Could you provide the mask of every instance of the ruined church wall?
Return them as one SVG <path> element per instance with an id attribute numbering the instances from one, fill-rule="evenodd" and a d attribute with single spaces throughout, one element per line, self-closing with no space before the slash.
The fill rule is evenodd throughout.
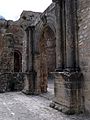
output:
<path id="1" fill-rule="evenodd" d="M 11 91 L 12 89 L 15 90 L 22 90 L 23 88 L 23 73 L 19 72 L 15 72 L 14 69 L 14 51 L 16 51 L 16 50 L 20 52 L 22 56 L 22 49 L 24 36 L 24 32 L 20 26 L 15 24 L 14 22 L 7 21 L 3 22 L 5 21 L 0 21 L 0 25 L 2 24 L 4 26 L 0 26 L 0 88 L 0 92 Z M 22 65 L 22 60 L 21 63 Z"/>
<path id="2" fill-rule="evenodd" d="M 3 37 L 1 33 L 0 40 L 0 92 L 2 92 L 6 91 L 8 84 L 8 79 L 9 75 L 8 77 L 9 73 L 13 72 L 13 61 L 14 63 L 13 58 L 14 60 L 13 56 L 14 58 L 13 54 L 14 42 L 13 35 L 11 34 L 4 34 Z"/>
<path id="3" fill-rule="evenodd" d="M 40 16 L 37 20 L 38 21 L 35 27 L 35 31 L 34 44 L 34 53 L 35 51 L 34 61 L 35 65 L 34 63 L 34 68 L 36 72 L 36 76 L 37 74 L 36 79 L 36 87 L 37 93 L 41 92 L 40 85 L 41 87 L 41 81 L 39 80 L 41 80 L 40 76 L 41 78 L 40 73 L 40 45 L 39 47 L 40 43 L 40 40 L 45 28 L 45 27 L 49 26 L 56 36 L 55 32 L 56 34 L 56 27 L 55 29 L 56 24 L 55 9 L 55 4 L 54 3 L 50 5 Z M 47 75 L 45 75 L 45 79 L 47 79 Z M 45 69 L 47 68 L 43 69 L 47 72 Z M 46 19 L 43 19 L 44 18 Z"/>
<path id="4" fill-rule="evenodd" d="M 85 109 L 89 111 L 90 113 L 90 0 L 78 0 L 78 36 L 79 42 L 78 40 L 79 44 L 79 61 L 81 72 L 83 73 L 84 79 L 84 97 L 83 97 L 85 104 Z"/>
<path id="5" fill-rule="evenodd" d="M 34 40 L 35 52 L 38 53 L 39 51 L 39 42 L 43 31 L 45 27 L 45 26 L 49 26 L 54 32 L 55 34 L 56 32 L 56 28 L 55 30 L 56 25 L 56 21 L 55 10 L 55 4 L 54 3 L 52 4 L 41 14 L 39 18 L 38 17 L 36 21 L 38 22 L 36 22 L 35 31 L 35 42 Z M 46 21 L 42 20 L 42 16 L 43 17 L 46 16 Z"/>

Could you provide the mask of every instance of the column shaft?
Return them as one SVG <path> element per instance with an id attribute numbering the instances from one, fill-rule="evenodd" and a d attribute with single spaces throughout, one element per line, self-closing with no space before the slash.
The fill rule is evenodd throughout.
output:
<path id="1" fill-rule="evenodd" d="M 62 29 L 61 20 L 62 22 L 61 17 L 62 16 L 61 9 L 61 5 L 60 1 L 58 1 L 54 4 L 56 4 L 55 8 L 56 20 L 56 67 L 57 69 L 55 70 L 62 71 L 63 67 L 63 47 L 62 34 Z"/>
<path id="2" fill-rule="evenodd" d="M 33 26 L 28 28 L 27 29 L 26 33 L 27 31 L 27 70 L 25 76 L 25 80 L 23 92 L 26 94 L 35 94 L 35 78 L 34 63 L 34 50 L 33 45 L 34 47 L 33 43 L 33 39 L 34 41 L 33 36 L 34 32 L 33 34 L 34 30 L 34 27 Z"/>
<path id="3" fill-rule="evenodd" d="M 32 45 L 31 40 L 32 42 L 31 38 L 32 40 L 32 32 L 30 28 L 28 28 L 27 33 L 27 70 L 28 72 L 32 70 L 32 52 L 31 54 L 32 49 Z"/>
<path id="4" fill-rule="evenodd" d="M 75 4 L 74 0 L 65 0 L 65 10 L 66 24 L 66 69 L 73 70 L 75 69 L 76 64 L 75 49 L 75 31 L 76 33 L 75 28 L 75 14 L 76 16 L 75 11 Z"/>

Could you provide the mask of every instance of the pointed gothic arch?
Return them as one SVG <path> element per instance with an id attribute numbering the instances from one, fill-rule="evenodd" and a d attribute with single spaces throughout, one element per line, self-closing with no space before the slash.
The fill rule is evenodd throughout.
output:
<path id="1" fill-rule="evenodd" d="M 41 86 L 41 90 L 42 92 L 46 92 L 47 90 L 48 77 L 50 74 L 50 73 L 55 71 L 56 65 L 56 40 L 54 32 L 50 27 L 50 26 L 47 25 L 47 27 L 46 25 L 42 31 L 41 36 L 39 43 L 39 47 L 40 59 L 40 72 Z"/>

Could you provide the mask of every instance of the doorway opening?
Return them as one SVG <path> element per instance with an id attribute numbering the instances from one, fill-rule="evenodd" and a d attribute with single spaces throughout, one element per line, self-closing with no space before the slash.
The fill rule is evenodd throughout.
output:
<path id="1" fill-rule="evenodd" d="M 14 53 L 14 72 L 21 72 L 22 70 L 22 57 L 21 53 L 17 50 L 15 50 Z"/>
<path id="2" fill-rule="evenodd" d="M 49 94 L 53 94 L 54 96 L 54 79 L 51 73 L 52 72 L 54 72 L 56 67 L 56 40 L 55 35 L 52 29 L 48 26 L 46 27 L 45 28 L 42 33 L 40 41 L 40 48 L 39 46 L 40 50 L 40 72 L 41 86 L 42 86 L 41 88 L 41 92 L 48 92 Z"/>

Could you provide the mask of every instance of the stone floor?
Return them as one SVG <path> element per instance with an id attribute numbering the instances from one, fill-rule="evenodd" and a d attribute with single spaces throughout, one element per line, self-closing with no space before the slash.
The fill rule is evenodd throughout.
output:
<path id="1" fill-rule="evenodd" d="M 39 96 L 41 96 L 49 100 L 53 100 L 54 96 L 54 79 L 50 79 L 49 78 L 48 83 L 47 93 L 44 93 Z"/>
<path id="2" fill-rule="evenodd" d="M 41 96 L 34 96 L 26 95 L 21 92 L 11 92 L 0 94 L 0 120 L 90 120 L 90 116 L 88 115 L 83 115 L 83 114 L 76 116 L 78 115 L 69 116 L 65 115 L 62 113 L 56 110 L 49 107 L 50 103 L 54 96 L 54 82 L 53 80 L 49 80 L 48 83 L 48 92 L 40 95 Z"/>
<path id="3" fill-rule="evenodd" d="M 89 115 L 85 116 L 86 115 L 82 115 L 76 116 L 77 115 L 69 116 L 65 115 L 62 113 L 49 107 L 49 105 L 51 101 L 45 98 L 46 97 L 36 96 L 29 96 L 29 95 L 27 96 L 20 92 L 8 92 L 10 93 L 6 93 L 0 94 L 0 120 L 90 120 L 90 119 Z"/>

